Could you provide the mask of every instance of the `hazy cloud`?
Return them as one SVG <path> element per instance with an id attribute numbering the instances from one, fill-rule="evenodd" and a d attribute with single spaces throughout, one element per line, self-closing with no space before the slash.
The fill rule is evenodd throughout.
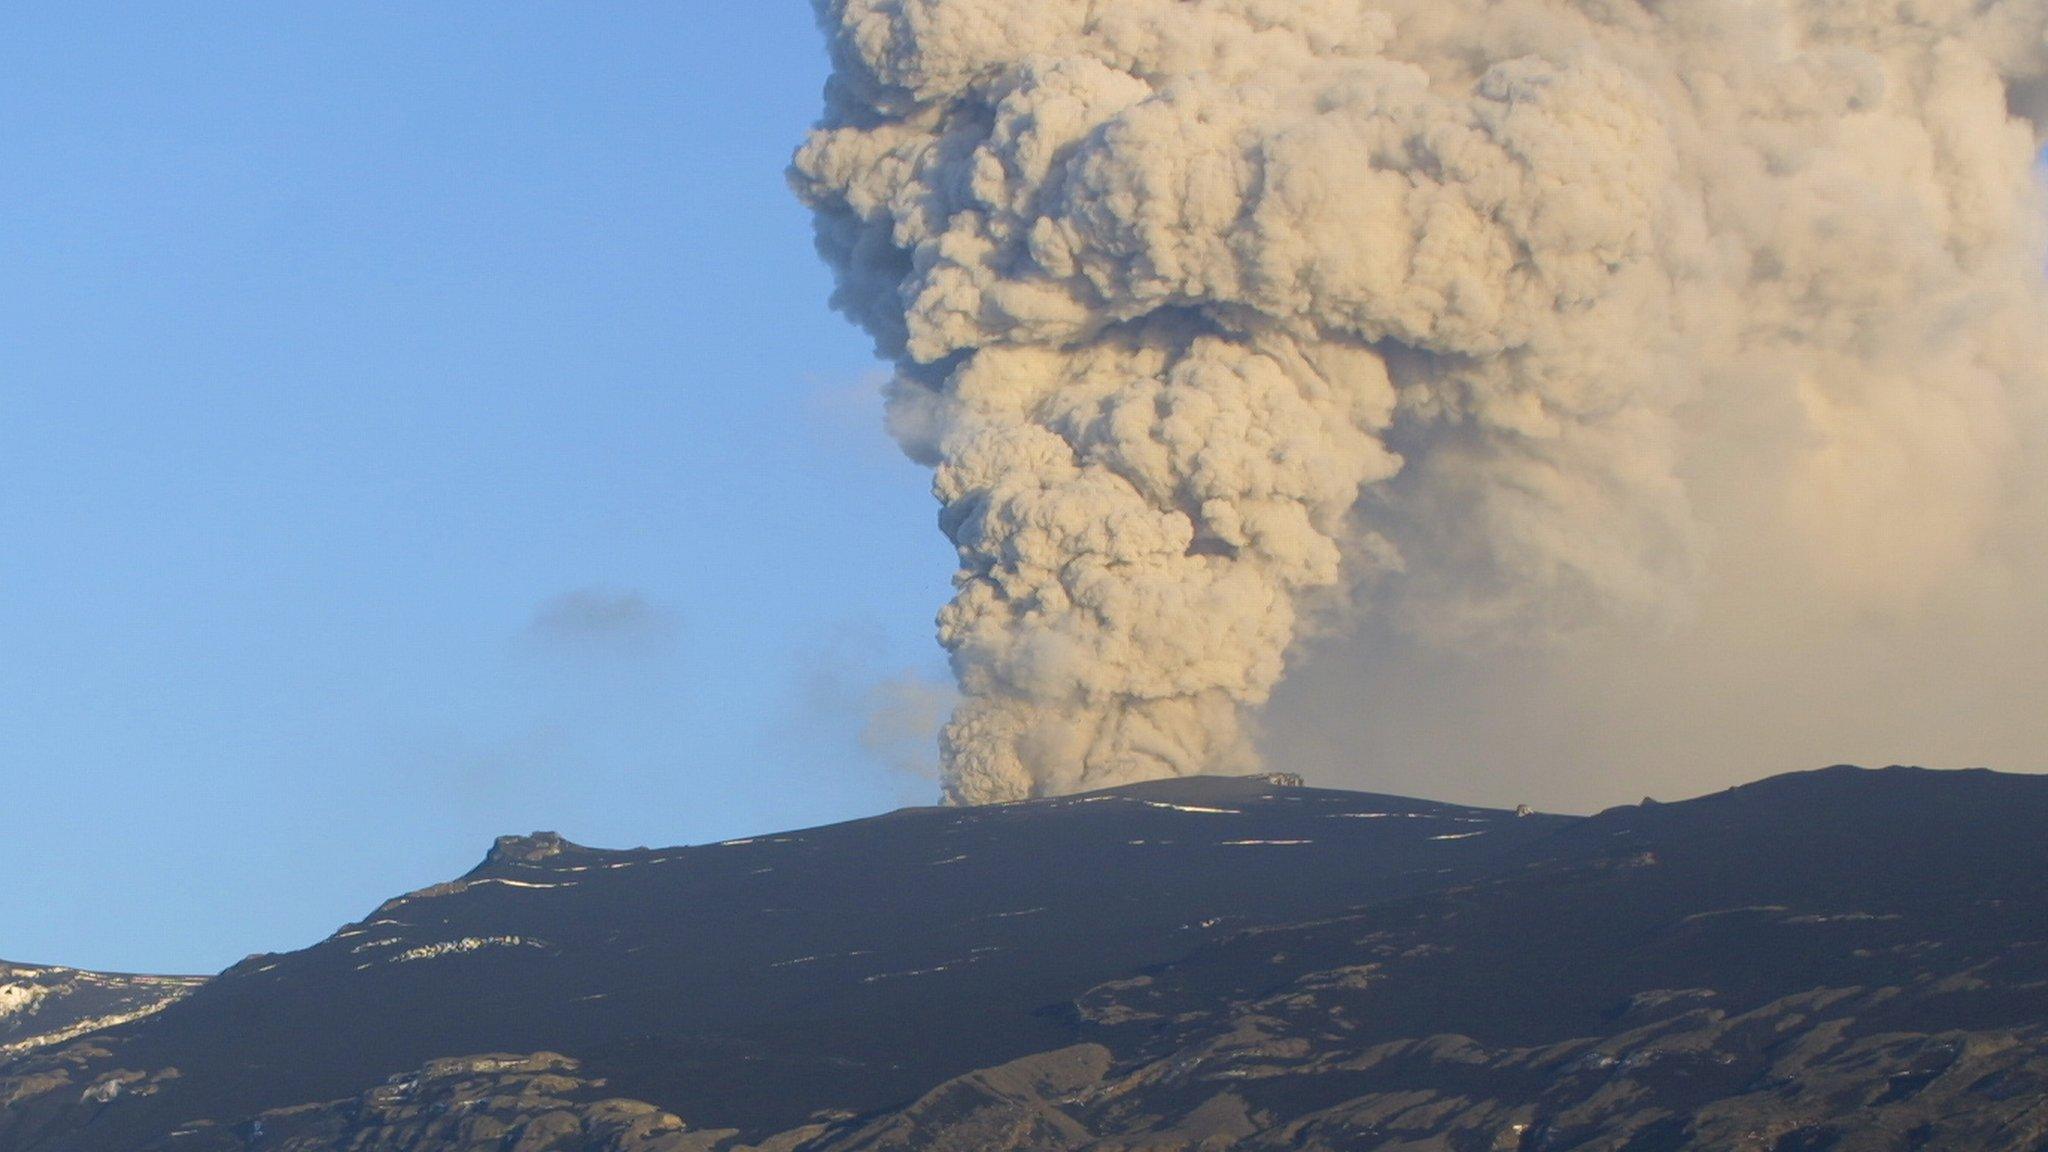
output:
<path id="1" fill-rule="evenodd" d="M 928 798 L 931 785 L 939 776 L 939 733 L 960 697 L 952 683 L 919 669 L 893 666 L 875 655 L 880 643 L 865 630 L 849 626 L 840 629 L 798 654 L 797 688 L 799 696 L 785 730 L 834 760 L 855 754 L 895 775 L 898 784 L 921 791 L 920 803 Z"/>
<path id="2" fill-rule="evenodd" d="M 936 782 L 940 772 L 938 735 L 960 696 L 952 684 L 905 671 L 870 684 L 859 695 L 858 705 L 864 717 L 860 733 L 860 745 L 869 755 L 897 772 Z"/>
<path id="3" fill-rule="evenodd" d="M 653 603 L 638 591 L 591 588 L 574 590 L 552 597 L 537 606 L 521 634 L 522 641 L 533 650 L 584 658 L 611 659 L 643 659 L 667 655 L 675 649 L 680 636 L 680 621 L 672 611 Z"/>

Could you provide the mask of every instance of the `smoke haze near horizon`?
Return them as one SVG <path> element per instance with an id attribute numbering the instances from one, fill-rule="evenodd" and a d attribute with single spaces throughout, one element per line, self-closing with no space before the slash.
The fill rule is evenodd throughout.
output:
<path id="1" fill-rule="evenodd" d="M 2043 194 L 2035 163 L 2048 119 L 2048 5 L 2036 0 L 1675 0 L 1659 4 L 1549 0 L 818 0 L 836 66 L 824 119 L 793 169 L 841 283 L 835 301 L 895 364 L 890 427 L 909 454 L 928 464 L 962 568 L 938 626 L 963 694 L 941 739 L 945 790 L 956 802 L 998 801 L 1161 776 L 1278 765 L 1344 784 L 1578 805 L 1856 758 L 2040 768 L 2048 546 Z"/>

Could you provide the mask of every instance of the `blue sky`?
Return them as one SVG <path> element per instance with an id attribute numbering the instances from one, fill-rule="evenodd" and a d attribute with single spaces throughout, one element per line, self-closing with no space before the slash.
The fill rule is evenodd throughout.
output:
<path id="1" fill-rule="evenodd" d="M 866 339 L 825 307 L 830 283 L 782 170 L 818 106 L 825 63 L 806 3 L 34 6 L 9 12 L 0 43 L 9 161 L 0 168 L 0 533 L 0 958 L 132 970 L 211 971 L 254 951 L 302 947 L 391 894 L 465 871 L 499 833 L 549 828 L 601 845 L 691 842 L 853 816 L 925 799 L 934 788 L 862 751 L 860 699 L 886 677 L 941 674 L 929 627 L 951 569 L 921 473 L 885 442 Z"/>

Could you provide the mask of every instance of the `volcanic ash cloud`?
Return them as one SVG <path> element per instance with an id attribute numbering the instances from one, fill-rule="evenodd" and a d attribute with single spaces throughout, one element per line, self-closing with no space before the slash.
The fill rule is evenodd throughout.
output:
<path id="1" fill-rule="evenodd" d="M 1579 0 L 819 0 L 835 64 L 825 117 L 793 168 L 840 284 L 836 301 L 897 365 L 890 424 L 908 452 L 928 463 L 962 567 L 938 625 L 964 696 L 942 738 L 948 797 L 979 803 L 1253 764 L 1248 724 L 1276 687 L 1304 622 L 1340 600 L 1445 639 L 1543 631 L 1593 614 L 1680 619 L 1726 533 L 1778 534 L 1816 572 L 1865 535 L 1913 543 L 1896 567 L 1838 572 L 1842 597 L 1908 598 L 1979 556 L 2011 496 L 2042 407 L 2042 219 L 2034 163 L 2048 109 L 2048 3 L 1959 0 Z"/>

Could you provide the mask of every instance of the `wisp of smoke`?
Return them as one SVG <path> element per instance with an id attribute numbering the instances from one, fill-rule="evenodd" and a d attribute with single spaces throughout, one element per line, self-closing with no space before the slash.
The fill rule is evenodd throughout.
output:
<path id="1" fill-rule="evenodd" d="M 941 738 L 947 796 L 980 803 L 1254 764 L 1253 726 L 1305 632 L 1361 615 L 1376 632 L 1439 647 L 1518 645 L 1611 620 L 1682 632 L 1727 573 L 1761 566 L 1851 614 L 1905 611 L 2023 558 L 2038 537 L 2044 404 L 2044 217 L 2035 163 L 2048 119 L 2048 4 L 2041 0 L 817 0 L 835 66 L 824 118 L 792 169 L 840 283 L 835 299 L 894 363 L 890 426 L 907 451 L 927 463 L 961 567 L 938 626 L 963 694 Z"/>

